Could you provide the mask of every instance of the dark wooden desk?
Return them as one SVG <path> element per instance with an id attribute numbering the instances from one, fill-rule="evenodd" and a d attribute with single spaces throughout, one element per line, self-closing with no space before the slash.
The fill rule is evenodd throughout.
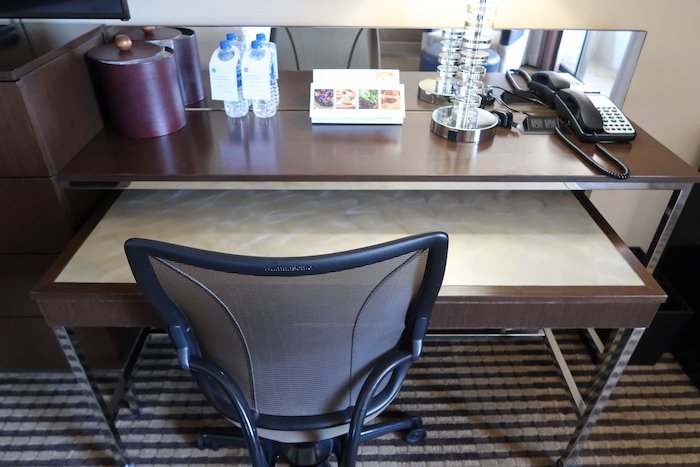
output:
<path id="1" fill-rule="evenodd" d="M 102 132 L 57 175 L 63 184 L 77 188 L 125 187 L 138 181 L 138 187 L 188 187 L 183 182 L 207 183 L 211 188 L 234 187 L 221 182 L 322 182 L 345 188 L 349 182 L 474 183 L 489 183 L 492 188 L 552 189 L 551 182 L 573 190 L 673 190 L 666 213 L 647 253 L 645 265 L 653 271 L 692 187 L 700 178 L 695 170 L 639 127 L 636 141 L 612 146 L 612 152 L 630 167 L 631 175 L 627 180 L 614 180 L 594 171 L 554 137 L 524 134 L 500 127 L 494 140 L 478 144 L 458 144 L 436 136 L 429 129 L 431 105 L 419 100 L 412 91 L 430 73 L 404 72 L 401 76 L 406 87 L 407 115 L 403 125 L 311 125 L 307 110 L 310 72 L 285 72 L 281 81 L 281 109 L 276 117 L 268 121 L 253 119 L 252 114 L 241 120 L 228 120 L 221 111 L 194 109 L 188 112 L 188 124 L 178 132 L 164 137 L 141 140 L 123 138 L 109 128 Z M 507 87 L 501 75 L 489 74 L 487 81 Z M 580 144 L 590 154 L 594 154 L 594 145 Z M 518 107 L 530 113 L 532 105 Z"/>
<path id="2" fill-rule="evenodd" d="M 532 327 L 555 328 L 622 327 L 611 341 L 585 402 L 579 391 L 573 398 L 582 418 L 559 464 L 568 466 L 574 463 L 638 341 L 665 295 L 646 269 L 652 270 L 692 184 L 700 179 L 698 173 L 638 127 L 638 138 L 632 143 L 613 146 L 613 152 L 631 167 L 632 176 L 625 181 L 613 180 L 592 171 L 554 137 L 525 135 L 501 128 L 494 140 L 479 145 L 450 142 L 429 132 L 430 105 L 410 102 L 404 125 L 312 125 L 305 107 L 309 74 L 292 75 L 280 85 L 284 108 L 272 120 L 257 120 L 250 116 L 240 120 L 229 120 L 221 110 L 190 110 L 186 127 L 172 135 L 146 140 L 125 139 L 108 129 L 102 132 L 59 173 L 60 181 L 71 188 L 197 188 L 226 189 L 465 190 L 469 189 L 516 190 L 664 189 L 675 191 L 669 210 L 660 227 L 645 269 L 584 197 L 580 200 L 621 256 L 629 262 L 643 284 L 625 287 L 475 286 L 461 296 L 440 297 L 430 326 L 443 330 L 471 328 Z M 134 284 L 56 283 L 57 276 L 101 218 L 98 212 L 39 284 L 33 294 L 70 358 L 75 357 L 68 326 L 156 326 L 160 324 Z M 85 375 L 85 368 L 77 363 L 72 366 L 103 423 L 108 444 L 118 462 L 128 464 L 119 436 Z M 424 75 L 403 73 L 404 81 L 415 83 Z"/>
<path id="3" fill-rule="evenodd" d="M 408 111 L 403 125 L 312 125 L 307 111 L 281 111 L 271 120 L 256 119 L 251 115 L 241 119 L 228 119 L 221 111 L 189 111 L 185 128 L 167 136 L 148 139 L 128 139 L 107 128 L 59 172 L 59 179 L 66 185 L 79 188 L 104 187 L 111 183 L 125 187 L 132 182 L 178 182 L 192 181 L 201 182 L 260 181 L 363 182 L 507 182 L 536 183 L 557 182 L 573 188 L 638 189 L 644 184 L 662 183 L 669 186 L 695 183 L 699 174 L 641 128 L 634 143 L 613 145 L 612 152 L 629 166 L 632 174 L 628 180 L 613 180 L 594 171 L 553 136 L 524 135 L 501 127 L 493 140 L 478 144 L 460 144 L 443 139 L 430 131 L 431 112 Z M 592 153 L 594 145 L 581 145 Z"/>

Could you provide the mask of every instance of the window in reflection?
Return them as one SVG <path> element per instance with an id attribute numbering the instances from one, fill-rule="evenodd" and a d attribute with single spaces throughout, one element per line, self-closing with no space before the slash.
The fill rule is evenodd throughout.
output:
<path id="1" fill-rule="evenodd" d="M 640 53 L 645 33 L 637 31 L 596 31 L 574 30 L 556 31 L 534 30 L 504 30 L 494 32 L 487 69 L 491 72 L 504 72 L 509 69 L 527 67 L 533 70 L 551 70 L 568 72 L 610 97 L 618 106 L 622 106 Z M 395 68 L 405 71 L 419 70 L 424 71 L 434 71 L 437 66 L 437 57 L 440 52 L 441 29 L 428 29 L 421 32 L 419 44 L 416 30 L 380 30 L 381 65 L 385 68 Z"/>
<path id="2" fill-rule="evenodd" d="M 629 31 L 564 31 L 560 51 L 559 69 L 570 72 L 582 81 L 594 87 L 607 95 L 613 95 L 616 91 L 616 81 L 624 79 L 625 74 L 633 72 L 641 48 L 639 42 L 643 39 L 644 33 Z"/>

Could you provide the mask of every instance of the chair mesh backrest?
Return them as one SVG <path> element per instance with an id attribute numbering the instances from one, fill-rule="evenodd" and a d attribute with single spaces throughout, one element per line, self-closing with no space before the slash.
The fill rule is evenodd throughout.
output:
<path id="1" fill-rule="evenodd" d="M 342 410 L 354 404 L 361 386 L 372 367 L 381 357 L 396 349 L 404 331 L 407 311 L 423 279 L 428 251 L 422 250 L 376 263 L 342 271 L 296 276 L 259 276 L 217 271 L 151 257 L 151 263 L 164 290 L 186 316 L 193 329 L 203 357 L 219 365 L 232 376 L 243 391 L 250 406 L 261 414 L 289 416 L 322 414 Z"/>

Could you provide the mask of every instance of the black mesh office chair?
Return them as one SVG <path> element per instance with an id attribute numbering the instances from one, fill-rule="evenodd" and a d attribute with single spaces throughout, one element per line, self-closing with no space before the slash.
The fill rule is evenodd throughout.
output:
<path id="1" fill-rule="evenodd" d="M 334 452 L 342 467 L 354 466 L 359 442 L 395 431 L 407 430 L 407 441 L 419 441 L 426 435 L 418 416 L 364 425 L 377 416 L 397 394 L 411 364 L 419 357 L 430 316 L 443 277 L 447 251 L 447 235 L 439 232 L 414 236 L 348 252 L 300 258 L 271 258 L 242 256 L 205 251 L 143 239 L 129 239 L 124 246 L 134 275 L 144 294 L 167 326 L 182 367 L 189 370 L 210 403 L 243 431 L 241 436 L 201 435 L 200 448 L 229 444 L 248 447 L 254 467 L 273 466 L 277 457 L 283 456 L 293 465 L 329 465 L 327 459 Z"/>

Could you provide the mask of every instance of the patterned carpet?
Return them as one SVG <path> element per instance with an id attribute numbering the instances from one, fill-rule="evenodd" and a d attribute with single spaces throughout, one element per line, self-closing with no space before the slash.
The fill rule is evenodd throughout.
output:
<path id="1" fill-rule="evenodd" d="M 396 434 L 365 443 L 360 449 L 360 467 L 392 466 L 553 466 L 578 420 L 542 340 L 429 340 L 423 357 L 414 367 L 394 407 L 423 417 L 429 437 L 419 445 L 408 445 Z M 700 466 L 700 394 L 668 353 L 654 366 L 629 366 L 578 461 L 580 466 Z M 187 374 L 178 368 L 169 344 L 160 337 L 153 338 L 136 373 L 135 392 L 143 403 L 140 416 L 123 409 L 117 423 L 131 457 L 138 466 L 211 466 L 250 465 L 246 452 L 238 450 L 200 451 L 193 445 L 201 427 L 227 426 L 200 396 Z M 87 415 L 79 390 L 70 373 L 0 373 L 0 467 L 114 465 L 106 452 L 91 438 L 94 426 Z M 588 381 L 594 368 L 576 333 L 559 333 L 559 340 L 577 380 Z"/>

